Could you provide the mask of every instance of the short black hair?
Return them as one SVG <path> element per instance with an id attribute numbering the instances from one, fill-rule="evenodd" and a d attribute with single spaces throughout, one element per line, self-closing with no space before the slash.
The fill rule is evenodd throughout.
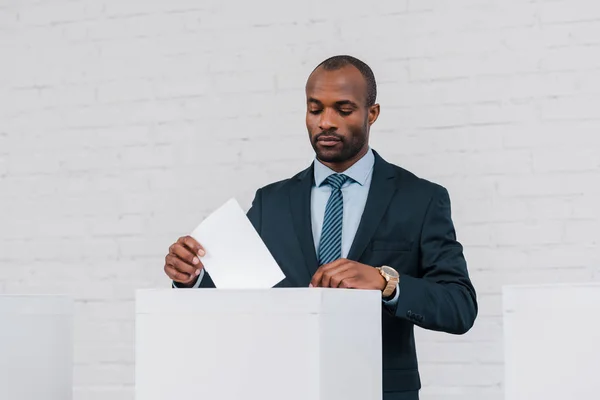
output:
<path id="1" fill-rule="evenodd" d="M 364 62 L 354 57 L 347 55 L 336 55 L 325 60 L 318 65 L 315 70 L 322 66 L 326 70 L 330 71 L 340 69 L 348 65 L 352 65 L 358 69 L 366 81 L 367 87 L 366 105 L 369 107 L 375 104 L 377 95 L 377 88 L 374 74 L 371 68 Z"/>

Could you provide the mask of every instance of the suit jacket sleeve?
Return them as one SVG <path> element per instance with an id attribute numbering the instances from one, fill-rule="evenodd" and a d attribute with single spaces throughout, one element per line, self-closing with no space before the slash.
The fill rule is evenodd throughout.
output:
<path id="1" fill-rule="evenodd" d="M 478 310 L 475 290 L 469 278 L 462 246 L 456 239 L 455 229 L 451 217 L 451 206 L 447 190 L 440 186 L 436 186 L 437 189 L 432 196 L 422 224 L 420 243 L 420 276 L 416 277 L 401 274 L 399 285 L 400 294 L 395 312 L 396 317 L 404 318 L 425 329 L 457 334 L 463 334 L 471 328 L 475 320 Z"/>
<path id="2" fill-rule="evenodd" d="M 262 221 L 262 189 L 258 189 L 257 191 L 251 207 L 248 211 L 247 215 L 249 219 L 259 235 L 261 235 Z M 274 287 L 287 287 L 292 286 L 286 277 L 284 279 L 275 285 Z"/>

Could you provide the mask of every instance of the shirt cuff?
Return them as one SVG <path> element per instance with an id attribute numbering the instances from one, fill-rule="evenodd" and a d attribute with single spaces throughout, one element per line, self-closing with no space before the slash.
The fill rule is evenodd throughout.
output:
<path id="1" fill-rule="evenodd" d="M 195 284 L 190 288 L 198 288 L 205 274 L 205 273 L 204 269 L 202 269 Z M 172 281 L 172 288 L 183 288 L 179 286 L 178 287 L 176 282 Z"/>
<path id="2" fill-rule="evenodd" d="M 388 300 L 383 299 L 383 303 L 387 306 L 391 307 L 395 307 L 397 304 L 399 297 L 399 283 L 398 285 L 397 283 L 394 297 L 392 299 Z"/>

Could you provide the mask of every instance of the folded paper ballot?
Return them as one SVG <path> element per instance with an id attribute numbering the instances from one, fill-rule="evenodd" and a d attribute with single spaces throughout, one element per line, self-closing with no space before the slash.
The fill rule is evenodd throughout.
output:
<path id="1" fill-rule="evenodd" d="M 269 288 L 283 280 L 285 276 L 237 201 L 232 198 L 210 215 L 193 230 L 190 235 L 204 247 L 206 254 L 201 259 L 206 271 L 210 276 L 218 289 Z"/>

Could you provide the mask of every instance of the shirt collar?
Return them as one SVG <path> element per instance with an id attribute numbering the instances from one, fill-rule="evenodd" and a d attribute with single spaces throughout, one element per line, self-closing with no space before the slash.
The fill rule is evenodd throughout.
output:
<path id="1" fill-rule="evenodd" d="M 372 150 L 370 147 L 366 154 L 343 173 L 362 186 L 364 186 L 374 165 L 374 155 Z M 317 187 L 321 185 L 325 179 L 336 172 L 323 164 L 317 159 L 315 159 L 314 166 L 314 180 Z"/>

